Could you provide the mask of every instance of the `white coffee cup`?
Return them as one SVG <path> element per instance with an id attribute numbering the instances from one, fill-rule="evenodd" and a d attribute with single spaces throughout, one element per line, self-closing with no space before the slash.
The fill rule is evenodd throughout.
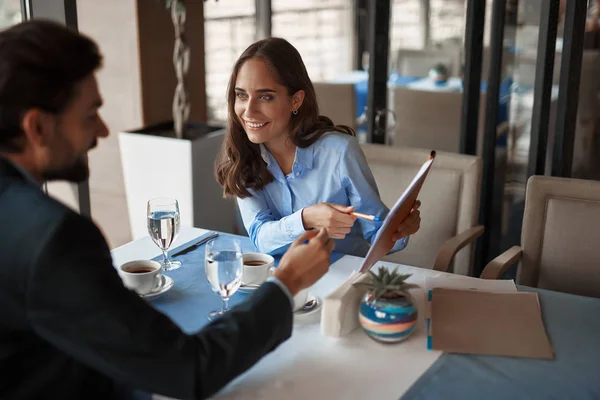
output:
<path id="1" fill-rule="evenodd" d="M 243 258 L 242 285 L 261 285 L 267 278 L 273 274 L 274 270 L 274 258 L 268 254 L 258 253 L 244 253 Z"/>
<path id="2" fill-rule="evenodd" d="M 139 294 L 143 295 L 158 291 L 165 285 L 165 277 L 160 273 L 161 269 L 161 266 L 159 262 L 148 260 L 138 260 L 126 263 L 120 266 L 118 272 L 125 286 L 126 287 L 135 291 Z"/>
<path id="3" fill-rule="evenodd" d="M 297 311 L 299 310 L 307 303 L 309 291 L 308 288 L 299 291 L 294 297 L 294 306 L 293 311 Z"/>

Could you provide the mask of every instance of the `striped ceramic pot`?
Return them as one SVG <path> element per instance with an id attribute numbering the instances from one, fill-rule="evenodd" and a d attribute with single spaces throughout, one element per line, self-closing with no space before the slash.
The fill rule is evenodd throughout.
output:
<path id="1" fill-rule="evenodd" d="M 416 303 L 412 295 L 406 296 L 383 297 L 376 299 L 372 292 L 367 292 L 360 304 L 359 313 L 359 320 L 361 325 L 367 334 L 375 340 L 388 343 L 399 342 L 405 340 L 414 330 L 416 326 L 418 313 Z"/>

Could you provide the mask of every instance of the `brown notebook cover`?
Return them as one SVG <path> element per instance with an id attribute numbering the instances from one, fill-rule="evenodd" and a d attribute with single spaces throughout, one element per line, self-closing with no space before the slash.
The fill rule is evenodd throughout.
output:
<path id="1" fill-rule="evenodd" d="M 495 293 L 478 291 L 436 288 L 432 289 L 431 313 L 432 349 L 453 353 L 457 353 L 550 359 L 554 359 L 554 352 L 546 332 L 542 318 L 539 300 L 537 293 L 520 292 L 512 293 Z"/>
<path id="2" fill-rule="evenodd" d="M 402 222 L 407 218 L 410 213 L 432 164 L 436 154 L 436 151 L 431 151 L 429 159 L 423 165 L 411 183 L 399 198 L 386 217 L 374 240 L 372 245 L 369 250 L 361 267 L 360 272 L 364 272 L 368 270 L 391 250 L 395 243 L 392 239 L 394 233 Z"/>

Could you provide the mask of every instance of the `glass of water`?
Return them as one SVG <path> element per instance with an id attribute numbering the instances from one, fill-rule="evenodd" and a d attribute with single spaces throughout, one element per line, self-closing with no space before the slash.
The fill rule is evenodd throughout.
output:
<path id="1" fill-rule="evenodd" d="M 205 269 L 207 278 L 214 292 L 221 296 L 223 303 L 222 309 L 210 312 L 208 316 L 208 320 L 212 320 L 225 313 L 228 309 L 228 300 L 238 289 L 241 283 L 243 262 L 240 242 L 234 239 L 220 238 L 208 242 L 206 246 Z"/>
<path id="2" fill-rule="evenodd" d="M 178 203 L 176 199 L 168 198 L 157 198 L 148 201 L 147 208 L 147 224 L 149 234 L 154 242 L 161 250 L 163 254 L 163 259 L 161 263 L 163 270 L 168 271 L 178 269 L 182 265 L 180 261 L 173 260 L 169 260 L 168 255 L 168 250 L 180 231 L 180 216 Z"/>

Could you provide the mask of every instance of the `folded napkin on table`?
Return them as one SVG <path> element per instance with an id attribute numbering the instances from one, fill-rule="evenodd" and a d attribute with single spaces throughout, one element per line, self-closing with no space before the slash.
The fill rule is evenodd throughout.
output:
<path id="1" fill-rule="evenodd" d="M 359 326 L 358 314 L 361 300 L 363 296 L 366 292 L 366 288 L 355 287 L 353 283 L 362 282 L 368 279 L 368 274 L 354 271 L 344 283 L 324 298 L 323 307 L 321 317 L 321 332 L 323 336 L 340 337 L 350 333 Z"/>

